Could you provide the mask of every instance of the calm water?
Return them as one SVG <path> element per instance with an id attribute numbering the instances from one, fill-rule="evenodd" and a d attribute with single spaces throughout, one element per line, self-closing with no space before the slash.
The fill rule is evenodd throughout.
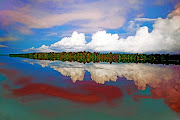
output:
<path id="1" fill-rule="evenodd" d="M 176 65 L 159 65 L 145 64 L 125 63 L 127 64 L 115 63 L 110 64 L 104 63 L 92 63 L 86 64 L 74 62 L 69 62 L 37 60 L 22 58 L 11 58 L 7 56 L 0 56 L 0 120 L 180 120 L 180 66 Z"/>

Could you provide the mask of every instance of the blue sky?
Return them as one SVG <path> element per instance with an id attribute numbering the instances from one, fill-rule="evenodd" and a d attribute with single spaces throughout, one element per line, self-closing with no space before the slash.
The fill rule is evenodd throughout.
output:
<path id="1" fill-rule="evenodd" d="M 149 1 L 145 0 L 110 0 L 58 0 L 0 0 L 0 53 L 13 53 L 36 52 L 46 52 L 53 51 L 57 52 L 66 51 L 81 51 L 85 50 L 102 52 L 105 51 L 124 52 L 137 53 L 180 53 L 180 36 L 177 34 L 180 34 L 179 28 L 180 28 L 179 20 L 180 13 L 179 0 L 153 0 Z M 167 27 L 162 28 L 162 24 Z"/>

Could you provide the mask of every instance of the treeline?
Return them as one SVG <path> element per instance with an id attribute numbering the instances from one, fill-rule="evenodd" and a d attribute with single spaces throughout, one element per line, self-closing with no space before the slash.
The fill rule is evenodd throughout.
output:
<path id="1" fill-rule="evenodd" d="M 134 63 L 145 63 L 164 64 L 180 64 L 180 55 L 161 54 L 121 54 L 111 53 L 113 52 L 103 54 L 99 52 L 94 52 L 94 53 L 83 51 L 85 52 L 66 52 L 56 53 L 52 52 L 48 53 L 37 53 L 19 54 L 9 54 L 10 57 L 20 57 L 33 59 L 46 60 L 51 60 L 70 61 L 75 61 L 83 63 L 88 63 L 92 62 L 96 63 L 101 62 L 106 62 L 113 63 L 111 62 Z"/>

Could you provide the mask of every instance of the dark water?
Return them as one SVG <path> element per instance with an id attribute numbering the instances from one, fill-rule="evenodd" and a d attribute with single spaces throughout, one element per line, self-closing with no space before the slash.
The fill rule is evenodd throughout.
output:
<path id="1" fill-rule="evenodd" d="M 7 56 L 0 56 L 0 120 L 180 120 L 180 65 L 159 65 L 145 64 L 125 63 L 127 64 L 115 63 L 110 64 L 102 63 L 92 63 L 86 64 L 74 62 L 69 62 L 37 60 L 21 58 L 10 58 Z"/>

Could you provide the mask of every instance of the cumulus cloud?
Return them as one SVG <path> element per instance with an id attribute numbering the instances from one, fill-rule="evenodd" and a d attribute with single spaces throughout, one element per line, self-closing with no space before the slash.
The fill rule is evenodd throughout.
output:
<path id="1" fill-rule="evenodd" d="M 71 37 L 65 37 L 59 41 L 53 44 L 51 44 L 51 46 L 42 45 L 42 46 L 38 48 L 34 48 L 34 47 L 23 50 L 25 52 L 31 51 L 38 52 L 50 52 L 65 51 L 80 51 L 85 50 L 86 41 L 85 39 L 85 35 L 82 33 L 77 33 L 76 31 L 72 33 Z"/>
<path id="2" fill-rule="evenodd" d="M 91 42 L 90 42 L 86 45 L 88 49 L 90 49 L 96 51 L 118 51 L 118 44 L 117 44 L 119 37 L 117 34 L 106 33 L 106 31 L 100 31 L 98 32 L 94 34 L 93 34 Z"/>
<path id="3" fill-rule="evenodd" d="M 128 27 L 126 29 L 127 33 L 125 33 L 126 37 L 130 35 L 135 35 L 135 34 L 140 28 L 140 26 L 142 26 L 144 22 L 152 23 L 153 24 L 157 19 L 143 18 L 142 19 L 142 15 L 143 15 L 145 14 L 140 14 L 136 17 L 138 18 L 135 18 L 135 19 L 128 22 Z"/>
<path id="4" fill-rule="evenodd" d="M 34 48 L 34 47 L 23 50 L 25 52 L 31 51 L 34 52 L 57 52 L 49 48 L 49 46 L 43 45 L 42 46 L 38 48 Z"/>
<path id="5" fill-rule="evenodd" d="M 22 50 L 25 52 L 32 51 L 34 50 L 34 47 L 26 49 Z"/>
<path id="6" fill-rule="evenodd" d="M 95 51 L 114 51 L 127 52 L 136 53 L 155 52 L 175 52 L 179 51 L 180 45 L 179 41 L 180 33 L 178 30 L 179 27 L 178 26 L 174 28 L 175 27 L 171 27 L 178 24 L 176 24 L 180 18 L 178 18 L 176 22 L 176 20 L 172 20 L 172 22 L 168 19 L 162 20 L 164 19 L 158 19 L 154 25 L 154 29 L 155 28 L 150 34 L 148 31 L 148 27 L 142 27 L 137 31 L 135 36 L 130 36 L 125 39 L 117 39 L 120 37 L 116 34 L 114 34 L 112 35 L 103 31 L 95 33 L 92 37 L 92 41 L 91 42 L 87 44 L 87 47 L 94 50 Z"/>
<path id="7" fill-rule="evenodd" d="M 62 40 L 55 43 L 50 46 L 51 49 L 59 50 L 60 49 L 67 51 L 76 51 L 85 50 L 85 43 L 86 45 L 85 35 L 82 33 L 78 34 L 75 30 L 75 32 L 73 32 L 71 37 L 66 37 L 62 39 Z"/>
<path id="8" fill-rule="evenodd" d="M 52 50 L 48 47 L 50 46 L 43 45 L 37 49 L 38 51 L 43 52 L 54 52 L 54 50 Z"/>
<path id="9" fill-rule="evenodd" d="M 90 42 L 86 44 L 85 35 L 82 33 L 78 34 L 77 32 L 73 32 L 72 36 L 70 37 L 66 37 L 50 46 L 45 46 L 37 49 L 45 50 L 45 49 L 49 50 L 49 49 L 57 51 L 81 51 L 85 50 L 98 51 L 115 51 L 120 52 L 141 53 L 148 53 L 148 52 L 152 53 L 163 52 L 172 53 L 176 53 L 180 52 L 180 18 L 179 11 L 180 7 L 177 7 L 176 10 L 169 14 L 167 18 L 163 19 L 164 18 L 158 18 L 154 21 L 153 28 L 152 32 L 149 32 L 147 26 L 139 27 L 137 31 L 136 32 L 135 36 L 130 36 L 125 39 L 124 38 L 120 38 L 118 34 L 105 33 L 107 32 L 105 31 L 99 31 L 93 34 Z M 143 18 L 139 18 L 136 20 L 147 21 L 152 21 L 152 19 Z"/>
<path id="10" fill-rule="evenodd" d="M 91 42 L 87 44 L 87 47 L 94 50 L 95 51 L 115 51 L 126 52 L 137 53 L 156 52 L 179 52 L 180 50 L 180 40 L 179 42 L 180 36 L 180 17 L 177 13 L 179 12 L 175 12 L 180 8 L 178 8 L 170 14 L 173 17 L 169 18 L 169 17 L 165 19 L 160 18 L 156 19 L 154 24 L 153 27 L 152 33 L 148 31 L 148 27 L 145 26 L 138 29 L 135 36 L 130 36 L 125 39 L 119 38 L 120 37 L 116 34 L 110 35 L 112 34 L 107 33 L 104 31 L 98 32 L 94 34 L 93 34 Z M 144 19 L 142 20 L 146 20 L 148 19 Z"/>

